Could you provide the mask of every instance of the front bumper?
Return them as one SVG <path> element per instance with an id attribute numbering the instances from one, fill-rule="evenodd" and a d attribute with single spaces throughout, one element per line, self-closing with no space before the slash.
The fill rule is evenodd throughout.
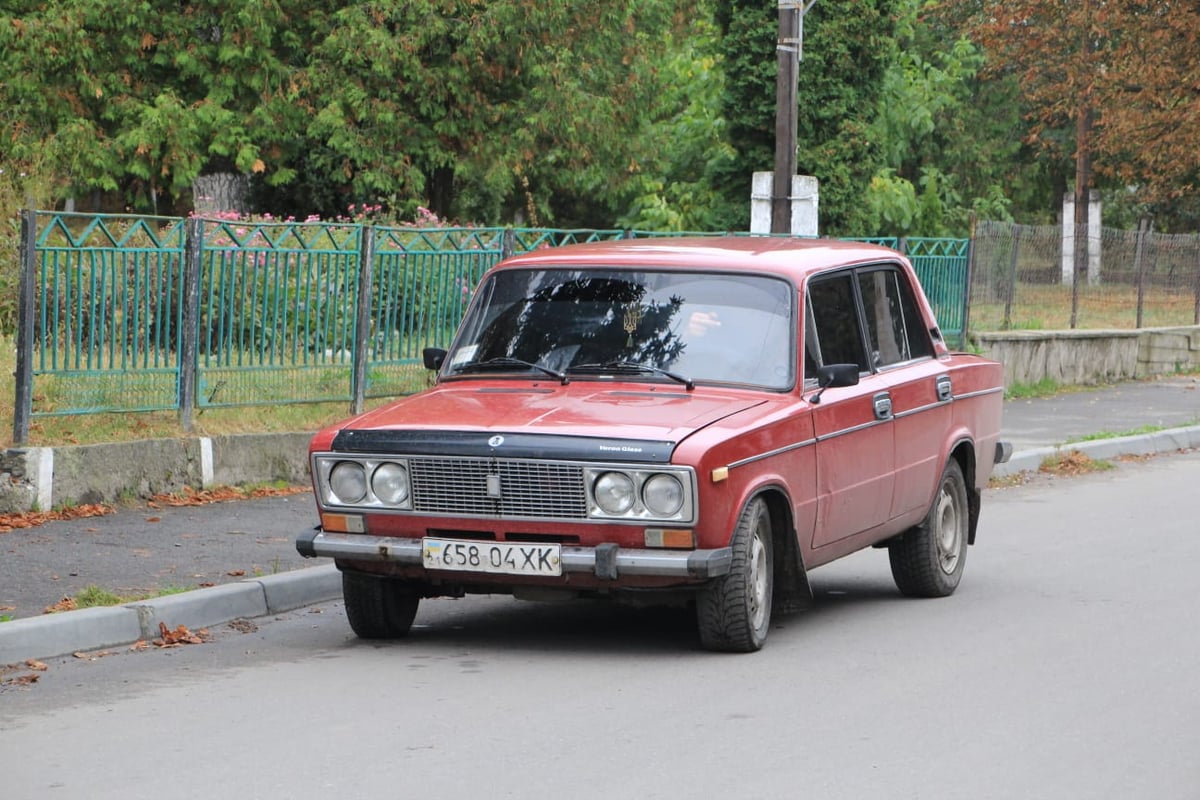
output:
<path id="1" fill-rule="evenodd" d="M 562 545 L 561 558 L 564 573 L 589 573 L 603 580 L 616 580 L 624 576 L 637 577 L 673 577 L 703 580 L 724 575 L 731 570 L 732 550 L 726 547 L 709 550 L 678 551 L 620 548 L 613 544 L 603 544 L 596 547 Z M 423 567 L 421 539 L 387 537 L 349 533 L 332 533 L 315 529 L 302 532 L 296 539 L 296 549 L 303 557 L 321 557 L 368 562 L 388 562 L 408 566 Z M 521 579 L 517 576 L 512 576 L 515 582 Z"/>

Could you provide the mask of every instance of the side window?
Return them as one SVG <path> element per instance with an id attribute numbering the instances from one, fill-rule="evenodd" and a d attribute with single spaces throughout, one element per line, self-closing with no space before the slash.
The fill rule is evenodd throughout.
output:
<path id="1" fill-rule="evenodd" d="M 838 364 L 857 364 L 861 372 L 869 370 L 859 326 L 852 273 L 848 272 L 811 281 L 807 293 L 806 314 L 805 377 L 814 377 L 815 366 Z"/>
<path id="2" fill-rule="evenodd" d="M 863 303 L 872 366 L 877 368 L 932 355 L 932 348 L 927 336 L 910 287 L 897 270 L 889 268 L 879 268 L 858 272 L 858 283 Z"/>

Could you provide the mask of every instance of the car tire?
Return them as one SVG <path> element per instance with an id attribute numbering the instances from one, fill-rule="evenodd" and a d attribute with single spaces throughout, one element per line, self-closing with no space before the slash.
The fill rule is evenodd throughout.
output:
<path id="1" fill-rule="evenodd" d="M 968 540 L 969 511 L 965 481 L 959 463 L 952 458 L 946 465 L 930 508 L 924 520 L 889 545 L 889 558 L 894 581 L 902 594 L 913 597 L 945 597 L 953 593 L 961 580 L 965 564 Z"/>
<path id="2" fill-rule="evenodd" d="M 697 622 L 701 643 L 705 649 L 728 652 L 754 652 L 762 647 L 768 634 L 772 607 L 773 579 L 773 530 L 769 511 L 763 499 L 755 498 L 742 512 L 732 538 L 732 565 L 728 573 L 712 581 L 698 592 L 696 603 Z"/>
<path id="3" fill-rule="evenodd" d="M 351 628 L 358 637 L 365 639 L 391 639 L 404 637 L 410 631 L 421 597 L 403 582 L 383 577 L 350 571 L 342 571 L 343 594 L 347 617 Z"/>

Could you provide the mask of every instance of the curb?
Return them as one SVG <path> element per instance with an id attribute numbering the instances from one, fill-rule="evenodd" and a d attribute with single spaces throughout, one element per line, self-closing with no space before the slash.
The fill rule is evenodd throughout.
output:
<path id="1" fill-rule="evenodd" d="M 1032 449 L 1014 453 L 1008 462 L 995 465 L 992 477 L 1006 477 L 1029 471 L 1037 471 L 1045 459 L 1076 451 L 1096 459 L 1111 459 L 1121 456 L 1148 455 L 1200 447 L 1200 425 L 1115 438 L 1063 444 Z"/>
<path id="2" fill-rule="evenodd" d="M 255 578 L 114 607 L 93 608 L 20 619 L 0 624 L 0 665 L 125 645 L 158 637 L 160 622 L 172 630 L 181 624 L 194 630 L 244 618 L 259 617 L 291 610 L 341 597 L 341 577 L 335 566 L 330 564 L 260 578 Z"/>

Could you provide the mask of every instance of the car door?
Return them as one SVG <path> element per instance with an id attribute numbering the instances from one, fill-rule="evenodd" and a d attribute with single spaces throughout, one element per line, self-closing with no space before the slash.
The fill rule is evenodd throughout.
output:
<path id="1" fill-rule="evenodd" d="M 858 270 L 856 279 L 863 310 L 869 358 L 891 403 L 893 419 L 895 480 L 890 516 L 894 518 L 918 510 L 925 511 L 941 470 L 941 445 L 951 417 L 950 405 L 953 389 L 950 376 L 933 355 L 933 346 L 924 318 L 920 313 L 908 275 L 893 264 Z"/>
<path id="2" fill-rule="evenodd" d="M 854 272 L 849 270 L 811 279 L 806 289 L 805 322 L 806 379 L 817 365 L 858 364 L 861 381 L 854 387 L 830 387 L 818 395 L 814 390 L 810 395 L 816 439 L 817 497 L 817 523 L 812 546 L 821 547 L 882 524 L 891 517 L 894 482 L 894 436 L 889 389 L 886 379 L 872 371 L 867 353 Z"/>

